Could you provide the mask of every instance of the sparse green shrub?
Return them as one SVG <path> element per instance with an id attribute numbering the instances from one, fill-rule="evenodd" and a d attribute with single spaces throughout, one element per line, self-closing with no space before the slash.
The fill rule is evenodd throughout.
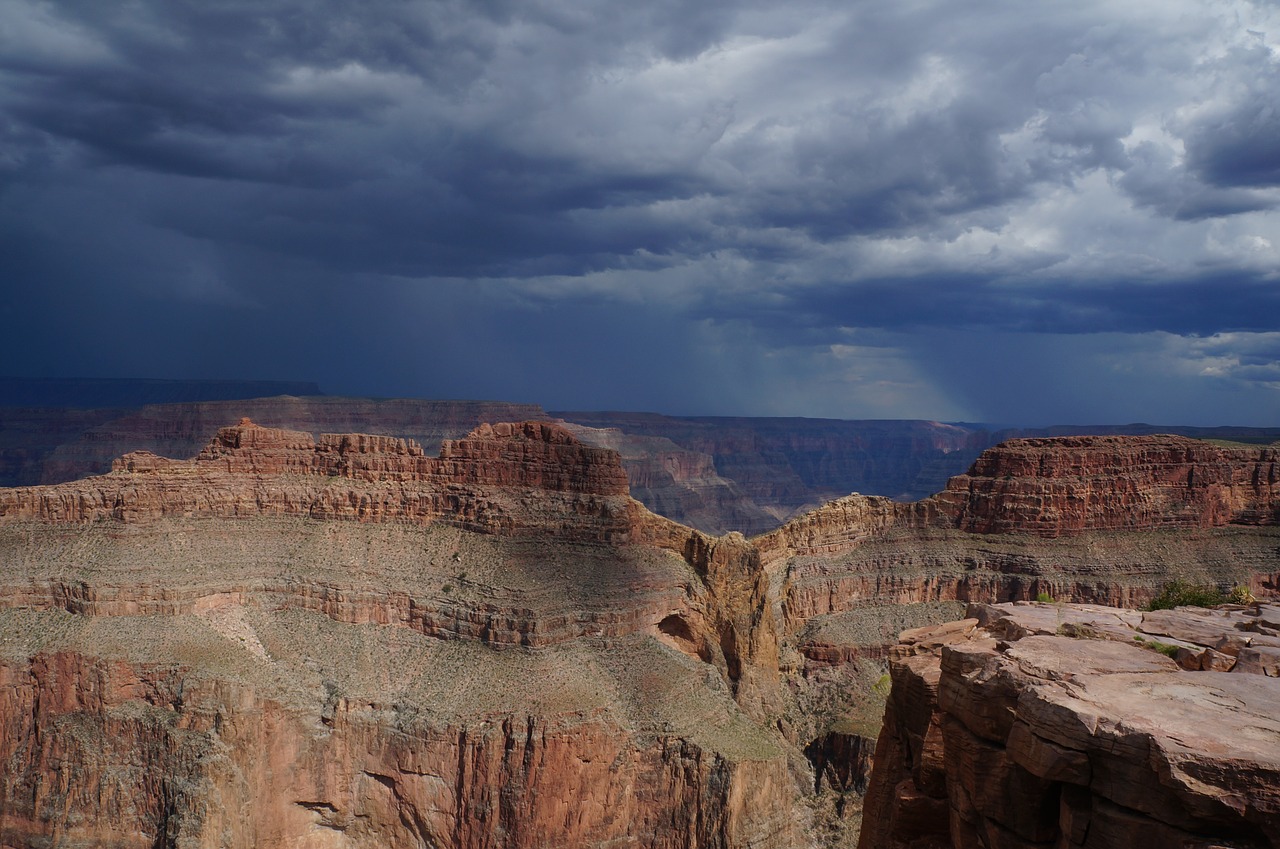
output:
<path id="1" fill-rule="evenodd" d="M 1175 645 L 1166 644 L 1158 641 L 1153 640 L 1144 644 L 1144 646 L 1167 656 L 1175 660 L 1178 653 L 1179 647 Z"/>
<path id="2" fill-rule="evenodd" d="M 447 594 L 452 593 L 454 589 L 453 584 L 443 584 L 442 591 Z"/>
<path id="3" fill-rule="evenodd" d="M 1235 585 L 1228 594 L 1228 601 L 1233 604 L 1247 605 L 1257 601 L 1247 586 L 1243 585 Z"/>
<path id="4" fill-rule="evenodd" d="M 1047 592 L 1041 591 L 1036 595 L 1036 601 L 1042 603 L 1055 603 L 1055 599 Z"/>
<path id="5" fill-rule="evenodd" d="M 1161 591 L 1144 609 L 1149 611 L 1169 609 L 1181 606 L 1211 607 L 1228 602 L 1228 598 L 1221 590 L 1211 585 L 1196 585 L 1180 580 L 1176 580 L 1166 585 Z"/>

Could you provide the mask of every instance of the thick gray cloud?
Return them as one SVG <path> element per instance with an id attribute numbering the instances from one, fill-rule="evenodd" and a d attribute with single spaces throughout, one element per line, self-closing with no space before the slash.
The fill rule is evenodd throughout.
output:
<path id="1" fill-rule="evenodd" d="M 0 0 L 0 280 L 8 334 L 0 350 L 10 374 L 282 377 L 317 380 L 331 391 L 519 398 L 570 407 L 643 407 L 680 412 L 932 417 L 1026 421 L 1179 417 L 1187 423 L 1270 423 L 1280 410 L 1275 334 L 1280 331 L 1280 14 L 1269 2 L 1169 0 L 1038 5 L 992 0 L 975 3 L 627 3 L 268 0 L 249 4 L 144 0 L 128 5 Z M 1004 362 L 1018 371 L 1017 381 L 983 380 Z"/>

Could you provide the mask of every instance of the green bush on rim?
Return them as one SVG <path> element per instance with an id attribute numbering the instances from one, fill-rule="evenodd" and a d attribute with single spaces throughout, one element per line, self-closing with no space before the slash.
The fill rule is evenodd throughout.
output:
<path id="1" fill-rule="evenodd" d="M 1229 596 L 1213 585 L 1195 585 L 1179 579 L 1165 585 L 1161 591 L 1144 609 L 1150 611 L 1175 608 L 1181 606 L 1210 607 L 1225 603 L 1229 600 Z"/>

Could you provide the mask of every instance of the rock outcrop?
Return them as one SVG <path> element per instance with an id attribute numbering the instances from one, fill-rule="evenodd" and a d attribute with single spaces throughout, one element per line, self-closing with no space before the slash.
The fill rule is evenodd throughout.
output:
<path id="1" fill-rule="evenodd" d="M 1280 608 L 1274 605 L 1145 613 L 1092 606 L 1015 603 L 971 606 L 966 620 L 904 632 L 891 660 L 892 686 L 867 797 L 860 849 L 900 847 L 1255 847 L 1280 847 L 1280 720 L 1274 711 L 1280 692 Z"/>
<path id="2" fill-rule="evenodd" d="M 560 534 L 572 538 L 605 540 L 631 533 L 636 506 L 627 496 L 625 473 L 614 453 L 580 444 L 566 429 L 542 422 L 480 426 L 464 439 L 444 442 L 439 457 L 430 457 L 413 441 L 358 434 L 312 436 L 308 433 L 260 427 L 244 418 L 238 426 L 223 428 L 193 461 L 177 461 L 138 451 L 117 460 L 110 474 L 61 485 L 0 490 L 0 520 L 86 523 L 106 519 L 135 522 L 168 517 L 199 516 L 229 518 L 262 515 L 426 523 L 445 521 L 477 530 Z M 536 502 L 520 494 L 527 489 L 541 493 Z"/>
<path id="3" fill-rule="evenodd" d="M 1215 528 L 1230 525 L 1280 525 L 1280 447 L 1219 447 L 1212 443 L 1171 435 L 1014 439 L 983 452 L 967 473 L 951 478 L 942 492 L 909 505 L 874 496 L 849 495 L 813 511 L 762 537 L 767 551 L 810 555 L 835 553 L 895 529 L 956 529 L 975 534 L 1027 534 L 1050 538 L 1093 531 L 1136 531 Z"/>
<path id="4" fill-rule="evenodd" d="M 626 699 L 671 697 L 700 682 L 693 664 L 665 654 L 654 644 L 614 647 L 662 681 L 605 668 L 599 654 L 580 649 L 512 659 L 461 643 L 409 640 L 388 629 L 318 628 L 307 619 L 252 610 L 242 614 L 265 648 L 257 658 L 194 619 L 83 621 L 71 626 L 77 633 L 22 660 L 9 647 L 0 663 L 0 843 L 4 845 L 331 847 L 609 846 L 621 842 L 660 847 L 797 846 L 794 784 L 776 737 L 729 713 L 727 695 L 711 693 L 703 710 L 651 708 L 651 717 L 626 707 Z M 48 617 L 0 615 L 0 628 L 12 643 L 18 629 L 42 631 Z M 559 693 L 523 695 L 531 675 Z M 123 641 L 131 656 L 103 657 Z M 621 696 L 596 692 L 602 686 L 623 690 Z M 92 638 L 109 642 L 90 650 Z"/>
<path id="5" fill-rule="evenodd" d="M 946 491 L 922 502 L 903 504 L 881 497 L 850 494 L 754 540 L 775 593 L 773 608 L 780 632 L 779 656 L 802 708 L 795 723 L 814 742 L 855 729 L 872 737 L 882 710 L 874 697 L 875 663 L 883 661 L 903 627 L 922 627 L 943 621 L 968 602 L 994 603 L 1044 598 L 1128 607 L 1146 604 L 1175 578 L 1219 587 L 1242 586 L 1261 596 L 1280 590 L 1280 526 L 1276 521 L 1276 448 L 1223 448 L 1178 437 L 1071 437 L 1062 439 L 1017 441 L 987 451 L 967 475 L 954 478 Z M 878 822 L 881 814 L 868 808 L 866 822 Z"/>
<path id="6" fill-rule="evenodd" d="M 767 718 L 781 709 L 776 628 L 767 606 L 771 588 L 753 547 L 737 534 L 715 540 L 650 513 L 630 497 L 617 453 L 581 444 L 566 428 L 540 421 L 480 426 L 430 457 L 413 441 L 371 435 L 322 435 L 260 427 L 246 420 L 222 430 L 192 461 L 129 453 L 106 475 L 61 485 L 0 490 L 0 763 L 0 844 L 291 847 L 375 846 L 788 847 L 807 843 L 799 752 Z"/>
<path id="7" fill-rule="evenodd" d="M 936 519 L 975 533 L 1027 533 L 1051 537 L 1090 530 L 1144 530 L 1166 528 L 1206 528 L 1234 524 L 1280 524 L 1280 448 L 1220 447 L 1208 442 L 1169 435 L 1136 437 L 1109 436 L 1011 440 L 982 453 L 968 473 L 951 479 L 945 491 L 923 503 L 926 514 L 936 512 Z"/>
<path id="8" fill-rule="evenodd" d="M 72 481 L 109 471 L 114 460 L 125 454 L 143 450 L 167 457 L 188 458 L 200 451 L 225 424 L 246 416 L 268 428 L 306 432 L 312 434 L 353 432 L 411 440 L 433 454 L 444 440 L 461 438 L 483 423 L 503 421 L 549 420 L 544 411 L 536 405 L 495 402 L 288 396 L 229 401 L 149 405 L 136 410 L 77 411 L 28 411 L 27 421 L 58 424 L 67 416 L 87 426 L 74 435 L 60 432 L 52 443 L 44 445 L 42 455 L 28 457 L 28 462 L 39 461 L 38 476 L 19 479 L 0 479 L 4 485 L 50 484 Z M 17 416 L 21 411 L 0 409 L 0 427 L 7 431 L 5 416 Z"/>
<path id="9" fill-rule="evenodd" d="M 780 614 L 793 629 L 814 616 L 843 613 L 868 604 L 1032 599 L 1043 593 L 1056 599 L 1133 606 L 1147 602 L 1174 576 L 1219 584 L 1242 584 L 1260 593 L 1275 588 L 1280 576 L 1273 554 L 1280 525 L 1280 448 L 1225 448 L 1176 436 L 1104 437 L 1014 440 L 985 452 L 967 474 L 953 478 L 944 492 L 920 502 L 902 504 L 880 497 L 854 494 L 832 502 L 755 540 L 764 564 L 786 596 Z"/>
<path id="10" fill-rule="evenodd" d="M 982 450 L 1006 438 L 1068 434 L 1156 434 L 1162 431 L 1146 425 L 990 431 L 978 426 L 919 421 L 850 421 L 792 418 L 667 417 L 651 413 L 560 413 L 583 443 L 618 450 L 630 480 L 631 494 L 652 511 L 711 534 L 739 531 L 749 536 L 770 531 L 789 518 L 854 491 L 905 501 L 929 497 L 969 466 Z M 245 415 L 268 427 L 319 434 L 355 432 L 413 440 L 433 455 L 445 439 L 459 439 L 483 422 L 552 419 L 540 406 L 499 402 L 348 398 L 313 395 L 314 387 L 275 385 L 276 391 L 295 390 L 295 395 L 246 399 L 156 403 L 190 397 L 235 398 L 252 386 L 148 382 L 146 392 L 73 392 L 82 401 L 116 406 L 88 409 L 12 406 L 38 400 L 42 393 L 0 391 L 0 486 L 62 483 L 107 472 L 116 457 L 142 449 L 167 457 L 191 457 L 205 445 L 221 425 Z M 1256 428 L 1175 428 L 1169 431 L 1202 438 L 1240 439 L 1261 444 L 1280 438 L 1280 430 Z M 65 395 L 66 386 L 54 387 L 51 397 Z M 123 407 L 131 398 L 147 406 Z"/>

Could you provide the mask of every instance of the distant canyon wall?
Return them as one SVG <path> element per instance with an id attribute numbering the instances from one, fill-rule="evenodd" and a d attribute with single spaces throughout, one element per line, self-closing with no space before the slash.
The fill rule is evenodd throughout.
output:
<path id="1" fill-rule="evenodd" d="M 348 398 L 312 395 L 94 408 L 15 406 L 14 401 L 44 396 L 24 390 L 0 408 L 0 486 L 58 483 L 106 472 L 116 457 L 142 449 L 170 458 L 192 457 L 225 424 L 246 415 L 263 426 L 313 433 L 362 433 L 414 440 L 432 454 L 445 439 L 459 439 L 483 422 L 563 419 L 583 442 L 620 452 L 632 495 L 656 513 L 715 535 L 736 530 L 749 536 L 773 530 L 790 519 L 827 502 L 854 492 L 905 501 L 921 500 L 943 489 L 948 479 L 964 472 L 983 450 L 1008 438 L 1057 435 L 1159 432 L 1147 425 L 994 430 L 980 426 L 918 421 L 854 421 L 794 418 L 674 417 L 643 413 L 568 412 L 549 414 L 537 405 L 496 402 Z M 131 398 L 181 398 L 198 391 L 248 391 L 252 385 L 159 384 L 112 395 L 97 391 L 75 397 L 123 402 Z M 1262 442 L 1280 439 L 1280 428 L 1172 428 L 1171 433 Z"/>

